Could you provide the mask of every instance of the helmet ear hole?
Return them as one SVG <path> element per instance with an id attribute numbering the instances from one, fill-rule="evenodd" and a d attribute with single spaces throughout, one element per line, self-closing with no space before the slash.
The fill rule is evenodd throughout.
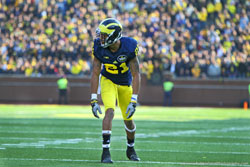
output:
<path id="1" fill-rule="evenodd" d="M 100 32 L 101 32 L 99 28 L 97 28 L 96 31 L 96 37 L 99 38 L 100 36 Z"/>

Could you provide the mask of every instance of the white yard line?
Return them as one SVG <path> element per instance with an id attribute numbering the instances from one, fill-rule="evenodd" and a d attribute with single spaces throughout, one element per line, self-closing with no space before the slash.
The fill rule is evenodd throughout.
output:
<path id="1" fill-rule="evenodd" d="M 150 138 L 157 138 L 167 136 L 179 136 L 196 135 L 214 133 L 225 133 L 230 132 L 245 131 L 249 131 L 250 127 L 231 127 L 229 128 L 218 129 L 198 130 L 189 130 L 183 131 L 165 132 L 147 134 L 143 133 L 137 133 L 136 136 L 137 140 L 142 143 L 151 143 L 156 141 L 143 141 L 139 139 Z M 66 139 L 51 139 L 47 140 L 44 138 L 34 138 L 35 142 L 29 143 L 25 142 L 13 144 L 9 143 L 2 144 L 2 146 L 7 147 L 5 146 L 24 147 L 22 146 L 31 147 L 43 147 L 47 145 L 58 145 L 72 142 L 75 144 L 82 142 L 86 142 L 90 143 L 91 142 L 100 141 L 101 137 L 95 138 L 91 138 L 87 137 L 89 138 Z M 244 146 L 250 146 L 250 143 L 220 142 L 189 142 L 167 141 L 157 141 L 157 143 L 181 144 L 193 144 L 220 145 L 225 145 Z M 123 136 L 112 136 L 112 141 L 115 142 L 119 142 L 124 139 L 125 139 L 125 135 Z M 61 133 L 65 134 L 65 132 L 42 132 L 36 131 L 32 133 L 40 133 L 45 134 L 43 133 L 56 134 Z M 80 133 L 78 132 L 80 134 L 91 134 L 91 132 Z M 21 131 L 15 132 L 12 131 L 11 133 L 22 133 Z M 23 133 L 31 133 L 26 131 Z M 95 135 L 98 132 L 94 132 Z M 17 139 L 15 136 L 13 139 Z M 31 138 L 25 138 L 28 139 L 33 139 Z M 72 132 L 75 133 L 77 132 Z M 41 141 L 36 141 L 39 140 Z"/>
<path id="2" fill-rule="evenodd" d="M 228 154 L 245 155 L 250 155 L 250 152 L 224 152 L 208 151 L 188 151 L 172 150 L 164 150 L 154 149 L 156 150 L 150 149 L 136 149 L 136 151 L 141 152 L 161 152 L 178 153 L 190 153 L 207 154 Z M 75 150 L 102 150 L 102 148 L 87 148 L 83 147 L 81 148 L 77 147 L 79 148 L 73 147 L 45 147 L 48 149 L 58 149 Z M 119 151 L 123 151 L 126 149 L 116 149 L 110 148 L 110 150 Z M 39 147 L 41 148 L 39 148 L 38 146 L 38 149 L 46 149 L 44 148 Z"/>
<path id="3" fill-rule="evenodd" d="M 196 135 L 190 135 L 182 136 L 180 137 L 195 138 L 207 138 L 205 139 L 209 138 L 222 139 L 237 139 L 241 140 L 242 138 L 242 140 L 246 139 L 246 140 L 250 139 L 250 137 L 240 136 L 215 136 L 205 135 L 201 135 L 197 134 L 199 135 L 194 136 Z M 3 140 L 7 140 L 5 139 L 10 140 L 59 140 L 64 138 L 47 138 L 35 137 L 37 138 L 29 137 L 0 137 L 0 141 L 1 139 Z M 100 135 L 99 139 L 100 138 L 101 139 L 101 131 L 100 133 L 96 133 L 86 132 L 83 134 L 96 134 Z M 125 136 L 120 136 L 112 135 L 112 137 L 120 137 L 124 139 L 126 139 Z M 147 141 L 150 142 L 155 142 L 153 141 Z M 15 133 L 14 131 L 13 133 Z M 52 132 L 51 134 L 53 134 Z M 119 139 L 120 141 L 120 138 Z"/>
<path id="4" fill-rule="evenodd" d="M 32 143 L 29 145 L 27 145 L 22 143 L 20 144 L 3 144 L 6 148 L 1 148 L 4 149 L 9 148 L 7 147 L 14 148 L 25 148 L 32 147 L 36 149 L 56 149 L 73 150 L 102 150 L 102 148 L 95 148 L 77 147 L 44 147 L 44 145 L 36 143 Z M 250 155 L 250 152 L 233 152 L 229 151 L 225 152 L 211 151 L 189 151 L 171 150 L 164 150 L 154 149 L 156 150 L 150 149 L 136 149 L 137 151 L 142 152 L 161 152 L 178 153 L 189 153 L 206 154 L 227 154 L 244 155 Z M 118 151 L 124 151 L 124 149 L 117 149 L 111 148 L 111 150 Z"/>
<path id="5" fill-rule="evenodd" d="M 248 139 L 246 140 L 250 139 L 250 137 L 242 136 L 217 136 L 203 135 L 197 134 L 199 135 L 194 136 L 196 135 L 192 135 L 188 136 L 188 135 L 184 137 L 194 137 L 197 138 L 195 137 L 200 138 L 212 138 L 227 139 Z"/>
<path id="6" fill-rule="evenodd" d="M 249 131 L 250 129 L 250 127 L 232 127 L 228 128 L 217 129 L 199 130 L 193 130 L 177 131 L 169 132 L 151 133 L 146 133 L 148 134 L 142 133 L 137 133 L 136 136 L 138 138 L 147 138 L 151 137 L 156 138 L 166 136 L 177 136 L 194 135 L 204 134 L 217 133 L 223 133 L 243 131 Z"/>
<path id="7" fill-rule="evenodd" d="M 14 143 L 16 144 L 10 143 L 3 143 L 0 145 L 4 146 L 6 146 L 19 147 L 17 146 L 24 147 L 44 147 L 48 145 L 52 145 L 71 144 L 86 143 L 90 143 L 101 142 L 101 137 L 97 138 L 75 138 L 71 139 L 55 138 L 27 138 L 29 140 L 35 140 L 35 142 L 28 142 Z M 199 144 L 204 145 L 213 145 L 238 146 L 250 146 L 250 143 L 229 142 L 200 142 L 180 141 L 159 141 L 149 140 L 145 141 L 143 140 L 137 139 L 137 142 L 142 143 L 150 143 L 159 144 L 157 143 L 166 144 L 189 144 L 195 145 Z M 125 137 L 123 136 L 113 136 L 115 137 L 111 137 L 112 142 L 121 142 L 121 139 L 125 139 Z M 26 138 L 19 138 L 15 137 L 14 140 L 25 140 Z M 5 139 L 10 139 L 8 138 L 7 138 Z"/>
<path id="8" fill-rule="evenodd" d="M 250 127 L 248 126 L 246 127 L 233 127 L 218 129 L 199 130 L 186 130 L 178 131 L 166 132 L 148 133 L 147 134 L 143 133 L 137 133 L 137 138 L 144 138 L 152 137 L 171 136 L 176 136 L 195 135 L 203 134 L 218 133 L 223 133 L 239 131 L 249 131 L 250 129 Z M 93 135 L 99 134 L 101 133 L 101 129 L 100 132 L 71 132 L 67 131 L 63 132 L 59 132 L 55 131 L 56 132 L 38 131 L 15 131 L 7 130 L 9 131 L 4 130 L 0 130 L 1 133 L 16 133 L 20 134 L 24 133 L 39 134 L 95 134 Z"/>
<path id="9" fill-rule="evenodd" d="M 192 135 L 207 134 L 215 132 L 225 133 L 230 132 L 241 131 L 245 131 L 250 130 L 250 127 L 232 127 L 228 128 L 218 129 L 202 130 L 198 131 L 198 130 L 177 131 L 173 132 L 169 132 L 163 133 L 165 132 L 147 134 L 141 133 L 137 134 L 136 137 L 138 142 L 143 143 L 153 143 L 158 144 L 156 143 L 173 144 L 183 144 L 188 145 L 192 144 L 195 145 L 199 144 L 204 145 L 214 145 L 237 146 L 250 146 L 250 143 L 228 142 L 199 142 L 177 141 L 160 141 L 148 140 L 144 141 L 141 139 L 148 138 L 157 138 L 167 136 L 183 136 Z M 0 137 L 0 138 L 5 139 L 20 140 L 23 142 L 13 144 L 14 143 L 3 143 L 0 145 L 0 149 L 3 149 L 11 147 L 12 148 L 20 148 L 37 147 L 44 148 L 48 146 L 57 146 L 65 144 L 70 144 L 89 143 L 100 142 L 101 140 L 101 136 L 97 138 L 89 138 L 91 137 L 85 138 L 62 139 L 60 138 L 35 138 L 9 137 Z M 249 152 L 204 152 L 194 151 L 192 152 L 197 153 L 230 154 L 245 154 L 249 155 Z M 123 136 L 112 136 L 112 142 L 121 142 L 121 140 L 125 140 L 125 135 Z M 25 140 L 36 140 L 33 142 L 24 142 L 22 141 Z M 170 152 L 174 150 L 172 150 L 162 150 L 162 152 Z M 85 134 L 91 134 L 91 132 L 85 132 Z M 38 131 L 34 133 L 41 133 Z M 66 147 L 61 147 L 61 149 L 65 148 Z M 70 149 L 76 149 L 74 148 L 67 148 Z M 147 151 L 146 148 L 145 150 L 141 150 L 143 151 Z M 52 134 L 54 133 L 52 132 L 48 132 Z M 232 137 L 236 139 L 238 138 L 236 137 Z M 219 137 L 223 138 L 223 136 Z M 153 151 L 155 150 L 151 150 L 149 151 Z M 179 151 L 175 151 L 173 152 L 177 152 Z M 21 133 L 23 132 L 18 131 Z M 93 132 L 96 133 L 98 132 Z"/>
<path id="10" fill-rule="evenodd" d="M 114 163 L 124 163 L 141 164 L 155 164 L 178 165 L 186 165 L 203 166 L 205 165 L 210 166 L 224 166 L 241 167 L 250 167 L 250 165 L 247 163 L 232 163 L 214 162 L 171 162 L 153 161 L 141 161 L 137 162 L 129 161 L 114 161 Z M 68 162 L 93 162 L 100 163 L 100 160 L 85 160 L 67 159 L 45 159 L 39 158 L 39 159 L 21 158 L 0 158 L 0 160 L 11 161 L 51 161 Z"/>
<path id="11" fill-rule="evenodd" d="M 198 145 L 196 144 L 209 145 L 227 145 L 231 146 L 229 145 L 240 146 L 250 146 L 250 143 L 239 143 L 231 142 L 233 143 L 229 142 L 190 142 L 174 141 L 141 141 L 137 140 L 138 142 L 151 143 L 155 142 L 156 143 L 162 143 L 177 144 L 191 144 Z"/>
<path id="12" fill-rule="evenodd" d="M 5 146 L 18 147 L 44 147 L 48 145 L 54 145 L 69 144 L 77 144 L 84 140 L 80 138 L 75 138 L 77 139 L 65 139 L 55 140 L 45 141 L 41 141 L 30 143 L 26 143 L 22 142 L 24 143 L 12 144 L 2 144 L 2 146 L 3 146 L 7 147 Z"/>
<path id="13" fill-rule="evenodd" d="M 90 135 L 88 134 L 95 135 L 101 134 L 101 129 L 99 130 L 100 132 L 84 132 L 84 131 L 82 132 L 66 131 L 62 132 L 54 131 L 47 132 L 49 131 L 21 131 L 17 130 L 19 131 L 4 130 L 0 130 L 0 133 L 4 133 L 17 134 L 85 134 Z"/>

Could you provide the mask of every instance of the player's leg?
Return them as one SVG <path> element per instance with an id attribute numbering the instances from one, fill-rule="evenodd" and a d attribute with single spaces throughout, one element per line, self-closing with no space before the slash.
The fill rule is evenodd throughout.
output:
<path id="1" fill-rule="evenodd" d="M 112 126 L 112 122 L 114 115 L 114 109 L 112 108 L 108 108 L 107 110 L 106 108 L 105 115 L 103 121 L 103 122 L 102 126 L 103 130 L 110 130 L 111 132 Z"/>
<path id="2" fill-rule="evenodd" d="M 103 141 L 102 148 L 103 146 L 103 151 L 101 161 L 103 163 L 112 163 L 110 152 L 109 150 L 110 146 L 110 141 L 112 129 L 112 121 L 114 114 L 114 109 L 110 108 L 105 111 L 105 115 L 103 120 L 102 133 Z"/>
<path id="3" fill-rule="evenodd" d="M 59 93 L 58 104 L 61 104 L 62 102 L 62 91 L 63 90 L 59 89 Z"/>
<path id="4" fill-rule="evenodd" d="M 103 163 L 112 163 L 112 162 L 109 149 L 110 147 L 110 140 L 112 129 L 112 122 L 114 115 L 114 110 L 116 102 L 116 89 L 117 89 L 115 84 L 114 84 L 108 79 L 102 76 L 101 81 L 101 94 L 103 103 L 105 107 L 105 115 L 103 121 L 102 131 L 103 141 L 103 151 L 101 161 Z"/>
<path id="5" fill-rule="evenodd" d="M 68 104 L 68 92 L 66 88 L 65 93 L 64 100 L 64 104 Z"/>
<path id="6" fill-rule="evenodd" d="M 126 112 L 127 107 L 129 104 L 131 99 L 132 93 L 132 87 L 124 86 L 119 86 L 118 89 L 118 101 L 122 114 L 124 121 L 126 134 L 127 136 L 127 149 L 126 153 L 128 158 L 133 161 L 139 161 L 140 159 L 137 155 L 134 149 L 135 140 L 135 136 L 136 126 L 133 120 L 132 121 L 132 117 L 128 119 L 125 117 L 127 117 Z"/>
<path id="7" fill-rule="evenodd" d="M 134 148 L 135 139 L 135 135 L 136 127 L 133 120 L 124 120 L 126 133 L 127 135 L 127 147 L 126 154 L 129 159 L 133 161 L 140 161 L 140 159 L 137 155 Z"/>

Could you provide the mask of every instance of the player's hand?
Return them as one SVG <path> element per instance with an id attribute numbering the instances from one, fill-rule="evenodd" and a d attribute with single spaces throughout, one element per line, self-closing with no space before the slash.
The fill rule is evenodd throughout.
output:
<path id="1" fill-rule="evenodd" d="M 97 118 L 99 118 L 98 111 L 100 115 L 101 113 L 102 115 L 101 109 L 98 103 L 98 100 L 96 99 L 92 99 L 91 101 L 92 111 L 93 115 Z"/>
<path id="2" fill-rule="evenodd" d="M 136 102 L 130 102 L 127 108 L 126 113 L 127 115 L 128 113 L 127 118 L 127 119 L 131 118 L 135 112 L 136 108 Z"/>

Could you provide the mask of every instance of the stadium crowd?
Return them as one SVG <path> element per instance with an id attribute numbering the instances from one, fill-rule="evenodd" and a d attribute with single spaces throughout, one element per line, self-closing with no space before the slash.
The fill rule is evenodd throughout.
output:
<path id="1" fill-rule="evenodd" d="M 82 0 L 4 0 L 0 2 L 0 74 L 24 74 L 27 76 L 39 76 L 47 74 L 89 75 L 91 70 L 91 62 L 92 42 L 95 37 L 95 31 L 100 21 L 108 17 L 116 17 L 123 25 L 124 30 L 122 35 L 133 37 L 140 43 L 140 65 L 143 73 L 146 73 L 149 79 L 153 72 L 168 72 L 173 74 L 177 77 L 193 77 L 197 78 L 216 77 L 241 78 L 250 77 L 250 2 L 245 0 L 141 0 L 90 0 L 86 1 Z"/>

